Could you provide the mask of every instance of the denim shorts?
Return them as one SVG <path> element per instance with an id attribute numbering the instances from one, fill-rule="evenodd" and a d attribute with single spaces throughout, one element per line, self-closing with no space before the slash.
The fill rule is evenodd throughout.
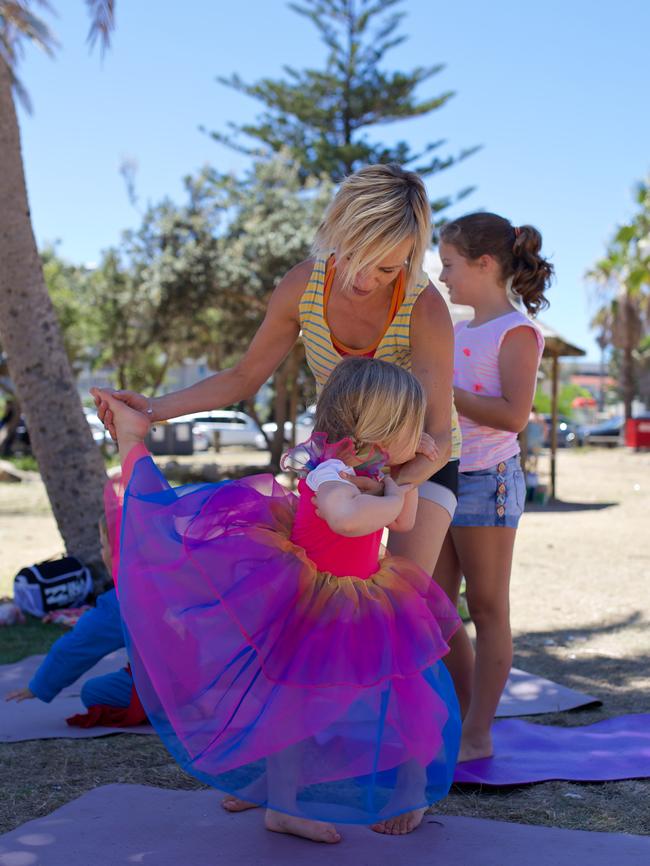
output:
<path id="1" fill-rule="evenodd" d="M 458 504 L 452 522 L 452 526 L 464 527 L 477 526 L 502 526 L 516 528 L 524 508 L 526 492 L 524 474 L 521 468 L 520 457 L 517 455 L 490 468 L 459 473 L 459 483 Z"/>

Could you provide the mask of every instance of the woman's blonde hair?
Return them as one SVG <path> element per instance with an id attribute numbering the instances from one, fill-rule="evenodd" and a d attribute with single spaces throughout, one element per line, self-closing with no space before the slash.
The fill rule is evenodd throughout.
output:
<path id="1" fill-rule="evenodd" d="M 333 251 L 339 259 L 347 258 L 342 288 L 349 289 L 355 274 L 376 264 L 390 254 L 393 249 L 407 239 L 412 239 L 412 248 L 406 262 L 406 290 L 414 284 L 421 272 L 424 255 L 431 242 L 431 208 L 423 181 L 416 173 L 405 170 L 396 164 L 378 164 L 365 167 L 345 179 L 327 209 L 312 246 L 312 252 L 318 258 L 327 258 Z"/>
<path id="2" fill-rule="evenodd" d="M 424 427 L 426 400 L 424 391 L 418 380 L 408 371 L 392 363 L 376 359 L 350 357 L 342 361 L 332 371 L 318 399 L 314 425 L 316 431 L 326 433 L 329 441 L 334 442 L 349 437 L 359 446 L 389 443 L 406 430 L 411 430 L 414 451 Z"/>

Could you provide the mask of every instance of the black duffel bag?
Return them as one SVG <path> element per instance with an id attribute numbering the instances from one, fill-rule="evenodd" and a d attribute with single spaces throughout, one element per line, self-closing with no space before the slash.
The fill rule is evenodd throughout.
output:
<path id="1" fill-rule="evenodd" d="M 80 560 L 73 556 L 67 556 L 59 559 L 44 561 L 21 569 L 14 579 L 14 601 L 22 611 L 40 618 L 50 611 L 63 608 L 76 607 L 84 603 L 93 590 L 93 583 L 90 571 Z"/>

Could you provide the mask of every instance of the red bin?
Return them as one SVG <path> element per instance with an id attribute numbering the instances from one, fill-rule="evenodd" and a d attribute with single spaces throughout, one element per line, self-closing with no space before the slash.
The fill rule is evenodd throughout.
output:
<path id="1" fill-rule="evenodd" d="M 637 449 L 650 449 L 650 414 L 642 417 L 627 419 L 625 429 L 625 444 L 630 447 Z"/>

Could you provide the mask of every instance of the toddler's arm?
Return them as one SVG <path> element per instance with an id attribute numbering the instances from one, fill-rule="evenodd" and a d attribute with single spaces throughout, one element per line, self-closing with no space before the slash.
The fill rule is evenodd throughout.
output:
<path id="1" fill-rule="evenodd" d="M 124 646 L 124 638 L 115 589 L 98 596 L 97 606 L 84 614 L 72 630 L 61 636 L 53 645 L 29 683 L 28 688 L 14 691 L 6 695 L 6 700 L 20 701 L 33 697 L 48 703 L 64 688 L 70 685 L 106 655 Z"/>
<path id="2" fill-rule="evenodd" d="M 418 504 L 418 493 L 417 489 L 412 489 L 404 498 L 402 510 L 398 516 L 387 528 L 394 532 L 406 532 L 414 528 Z"/>
<path id="3" fill-rule="evenodd" d="M 131 408 L 125 403 L 115 398 L 110 392 L 95 388 L 91 388 L 91 393 L 95 398 L 105 403 L 111 411 L 118 442 L 119 453 L 123 471 L 127 468 L 127 459 L 131 451 L 137 446 L 142 446 L 145 437 L 150 428 L 150 422 L 142 413 Z"/>
<path id="4" fill-rule="evenodd" d="M 399 486 L 387 476 L 384 482 L 384 496 L 380 497 L 361 493 L 353 484 L 342 481 L 326 481 L 319 486 L 316 495 L 316 501 L 319 514 L 337 534 L 352 537 L 367 535 L 380 529 L 395 521 L 402 511 L 406 494 L 413 491 L 412 485 Z"/>

